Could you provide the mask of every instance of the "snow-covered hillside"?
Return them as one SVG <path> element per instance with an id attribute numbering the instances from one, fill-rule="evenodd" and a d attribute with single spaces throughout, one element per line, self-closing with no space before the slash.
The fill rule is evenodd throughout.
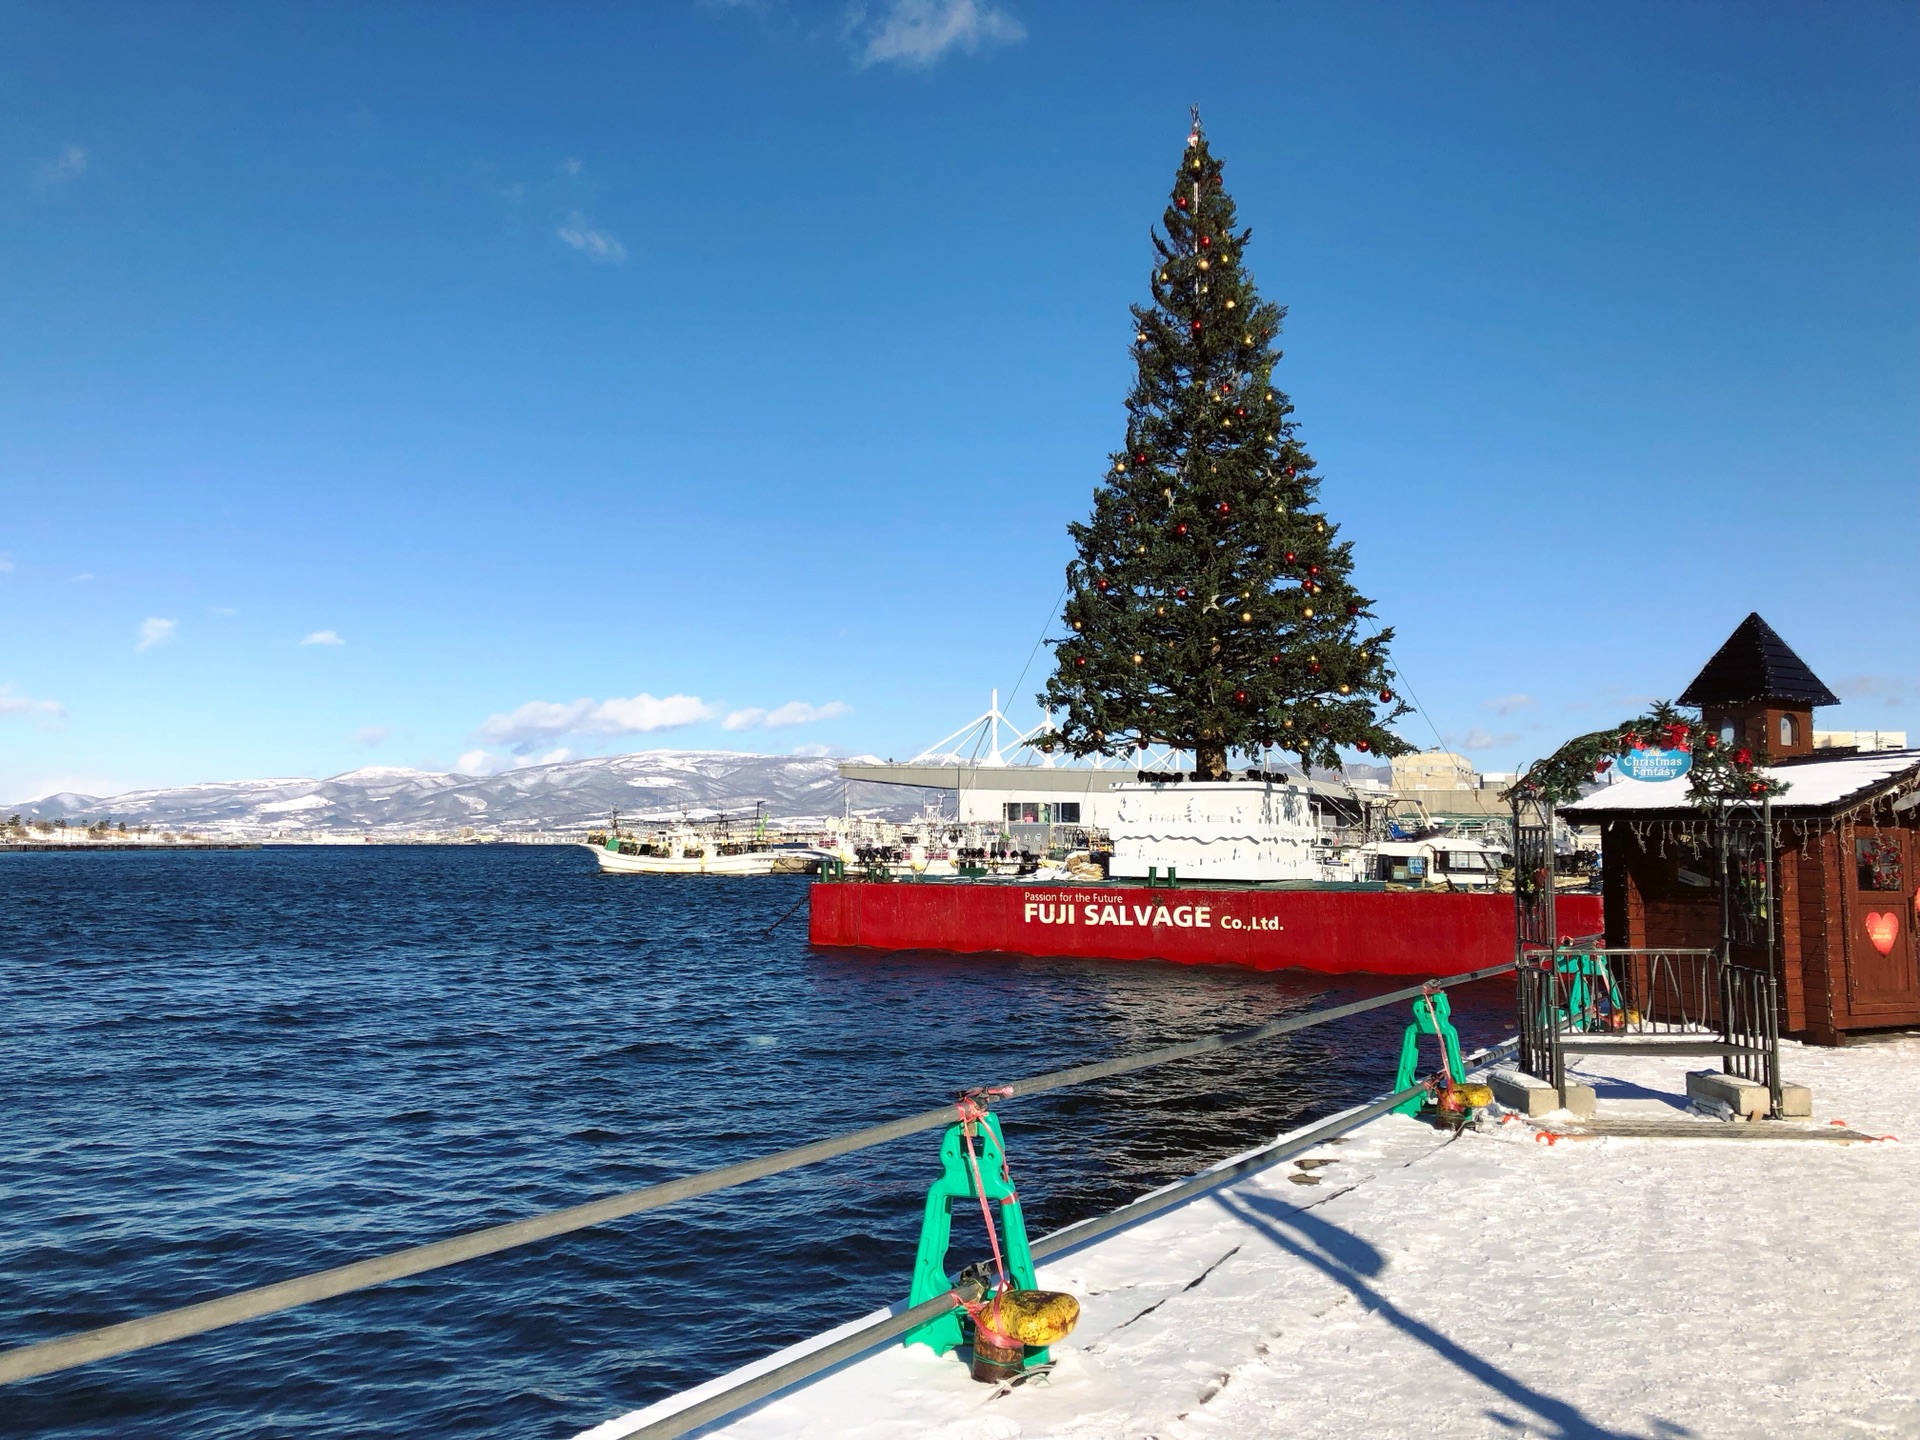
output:
<path id="1" fill-rule="evenodd" d="M 941 793 L 857 782 L 840 781 L 835 759 L 700 751 L 659 750 L 531 766 L 487 778 L 370 766 L 327 779 L 283 778 L 221 782 L 130 792 L 107 797 L 60 793 L 28 803 L 0 805 L 0 818 L 17 813 L 25 820 L 100 820 L 235 835 L 377 831 L 422 832 L 566 830 L 604 821 L 613 810 L 630 817 L 749 811 L 759 802 L 775 817 L 839 815 L 845 809 L 905 819 Z"/>

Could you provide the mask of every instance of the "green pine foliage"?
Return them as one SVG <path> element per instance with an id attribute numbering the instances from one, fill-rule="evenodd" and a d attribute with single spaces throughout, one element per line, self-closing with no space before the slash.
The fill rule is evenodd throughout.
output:
<path id="1" fill-rule="evenodd" d="M 1391 687 L 1390 628 L 1371 633 L 1371 603 L 1350 584 L 1351 546 L 1319 508 L 1315 463 L 1297 438 L 1293 405 L 1272 379 L 1284 309 L 1262 299 L 1243 263 L 1248 241 L 1197 117 L 1155 243 L 1150 305 L 1133 307 L 1137 376 L 1129 397 L 1126 448 L 1114 454 L 1087 521 L 1069 526 L 1079 554 L 1068 566 L 1067 637 L 1053 642 L 1057 668 L 1038 701 L 1060 718 L 1051 743 L 1074 754 L 1117 753 L 1141 743 L 1194 750 L 1200 776 L 1223 776 L 1229 750 L 1280 749 L 1306 764 L 1337 765 L 1343 747 L 1388 757 L 1413 748 L 1385 727 L 1408 709 Z"/>

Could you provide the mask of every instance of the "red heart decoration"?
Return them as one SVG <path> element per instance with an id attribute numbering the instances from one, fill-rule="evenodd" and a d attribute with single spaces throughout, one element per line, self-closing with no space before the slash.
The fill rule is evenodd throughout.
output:
<path id="1" fill-rule="evenodd" d="M 1867 935 L 1877 951 L 1884 956 L 1890 953 L 1898 933 L 1899 918 L 1896 912 L 1870 912 L 1863 917 Z"/>

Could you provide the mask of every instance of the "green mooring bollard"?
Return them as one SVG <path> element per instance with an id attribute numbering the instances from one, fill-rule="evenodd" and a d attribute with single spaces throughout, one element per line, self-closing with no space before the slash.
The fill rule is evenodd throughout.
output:
<path id="1" fill-rule="evenodd" d="M 954 1280 L 945 1269 L 954 1202 L 979 1202 L 966 1154 L 963 1127 L 957 1123 L 946 1127 L 940 1149 L 942 1172 L 928 1192 L 908 1303 L 916 1305 L 951 1290 Z M 1024 1289 L 1037 1289 L 1025 1225 L 1015 1188 L 1008 1177 L 1004 1140 L 997 1116 L 988 1111 L 976 1125 L 978 1166 L 989 1203 L 998 1202 L 1004 1254 L 1012 1286 Z M 968 1341 L 960 1312 L 955 1311 L 919 1326 L 905 1337 L 903 1344 L 923 1344 L 942 1355 Z M 1027 1368 L 1048 1362 L 1048 1351 L 1040 1349 L 1025 1358 Z"/>
<path id="2" fill-rule="evenodd" d="M 1450 1001 L 1443 990 L 1432 993 L 1430 1013 L 1427 997 L 1416 999 L 1411 1006 L 1414 1023 L 1408 1026 L 1404 1034 L 1399 1067 L 1394 1089 L 1398 1091 L 1414 1085 L 1418 1078 L 1418 1035 L 1424 1034 L 1434 1035 L 1441 1045 L 1448 1070 L 1456 1082 L 1463 1078 L 1465 1069 L 1461 1054 L 1457 1032 L 1450 1021 Z M 1414 1096 L 1396 1107 L 1394 1113 L 1415 1114 L 1424 1102 L 1425 1096 Z"/>

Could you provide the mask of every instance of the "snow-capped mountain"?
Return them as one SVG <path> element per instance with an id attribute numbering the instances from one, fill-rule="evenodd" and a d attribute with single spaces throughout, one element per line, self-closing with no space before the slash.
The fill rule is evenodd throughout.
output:
<path id="1" fill-rule="evenodd" d="M 773 817 L 838 816 L 844 809 L 894 818 L 915 816 L 944 792 L 840 780 L 835 759 L 702 751 L 659 750 L 530 766 L 485 778 L 390 767 L 367 767 L 323 780 L 284 778 L 209 783 L 99 797 L 65 793 L 0 808 L 0 820 L 17 812 L 23 820 L 99 820 L 229 835 L 259 835 L 369 831 L 458 833 L 463 827 L 492 832 L 577 829 L 604 820 L 615 809 L 625 818 L 749 812 L 761 802 Z"/>

